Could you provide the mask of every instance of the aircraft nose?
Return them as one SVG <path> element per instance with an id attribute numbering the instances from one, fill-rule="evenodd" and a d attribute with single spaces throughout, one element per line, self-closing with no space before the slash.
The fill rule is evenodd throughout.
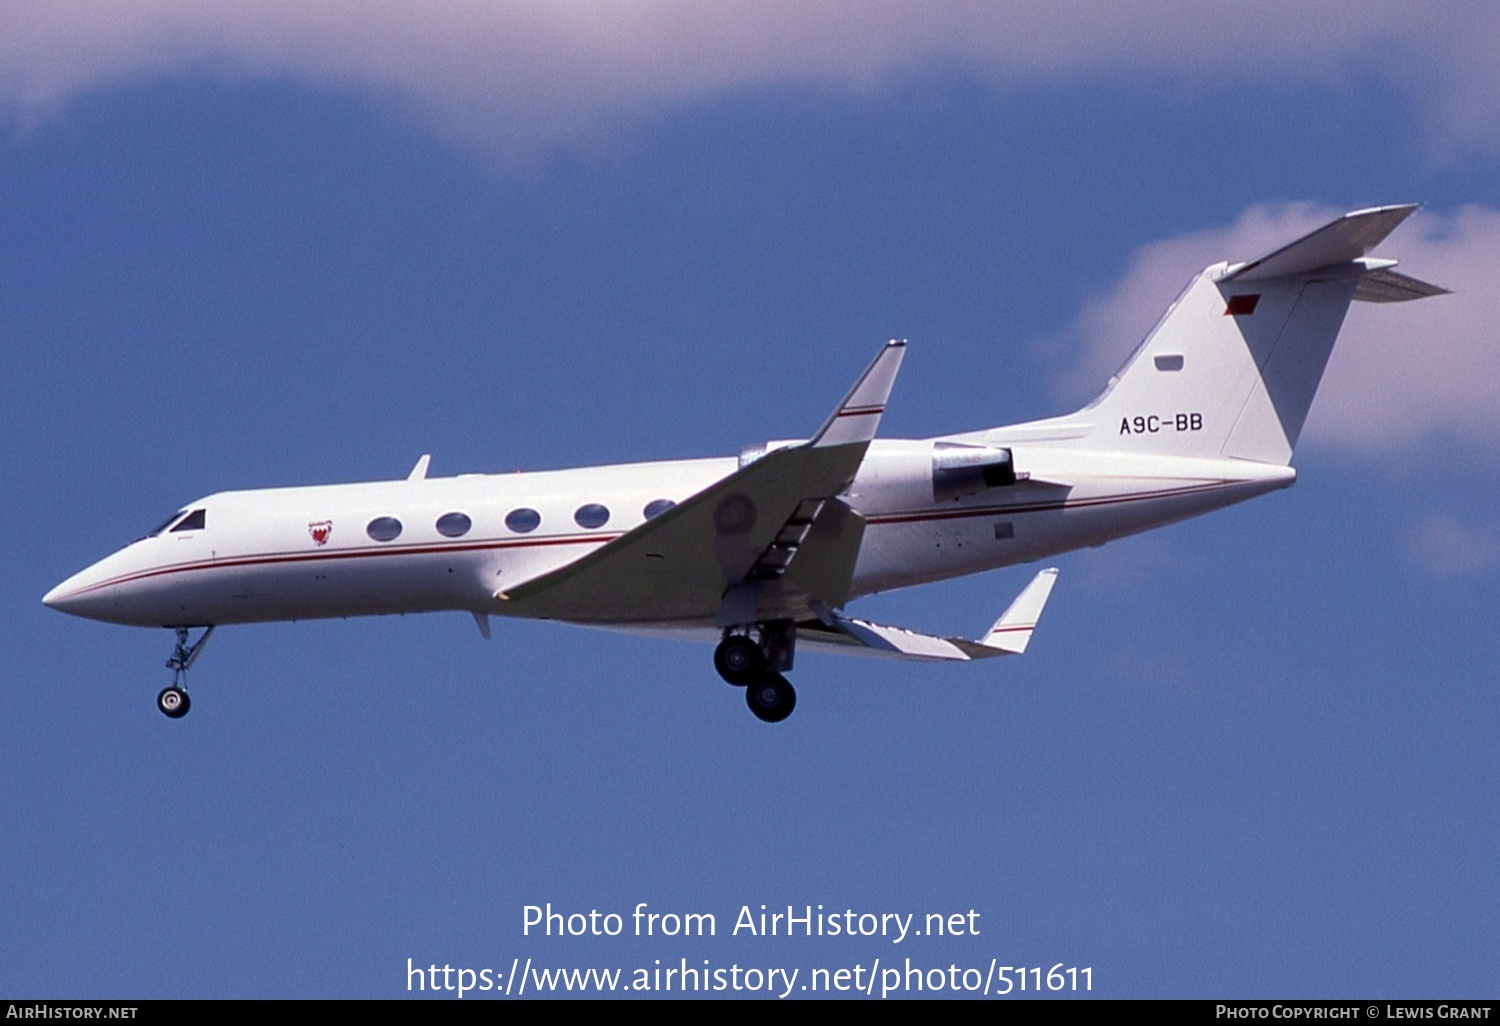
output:
<path id="1" fill-rule="evenodd" d="M 81 602 L 78 593 L 78 574 L 57 585 L 44 595 L 42 599 L 43 604 L 50 608 L 77 615 Z"/>
<path id="2" fill-rule="evenodd" d="M 86 619 L 123 624 L 149 626 L 169 622 L 176 606 L 161 601 L 161 595 L 140 584 L 141 570 L 150 568 L 149 553 L 143 553 L 134 546 L 128 546 L 67 578 L 43 596 L 42 602 L 50 608 Z"/>
<path id="3" fill-rule="evenodd" d="M 42 602 L 50 608 L 73 615 L 91 619 L 110 619 L 112 602 L 111 588 L 102 587 L 109 575 L 105 560 L 87 568 L 61 582 L 43 596 Z"/>

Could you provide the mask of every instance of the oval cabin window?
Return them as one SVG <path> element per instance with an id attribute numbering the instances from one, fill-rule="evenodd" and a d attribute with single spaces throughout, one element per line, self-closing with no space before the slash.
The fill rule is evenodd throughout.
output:
<path id="1" fill-rule="evenodd" d="M 381 542 L 389 542 L 399 537 L 403 529 L 401 522 L 394 517 L 384 516 L 372 520 L 367 526 L 367 534 L 374 540 Z"/>
<path id="2" fill-rule="evenodd" d="M 610 512 L 606 506 L 592 502 L 581 507 L 575 512 L 574 519 L 578 525 L 587 529 L 593 529 L 603 526 L 610 519 Z"/>
<path id="3" fill-rule="evenodd" d="M 438 532 L 445 537 L 452 538 L 460 537 L 468 533 L 472 527 L 472 519 L 462 512 L 450 512 L 438 518 L 435 525 Z"/>
<path id="4" fill-rule="evenodd" d="M 646 505 L 643 512 L 646 520 L 650 520 L 659 516 L 675 506 L 675 501 L 668 499 L 658 499 L 651 502 Z"/>
<path id="5" fill-rule="evenodd" d="M 506 517 L 504 522 L 508 529 L 516 533 L 528 533 L 535 530 L 540 524 L 541 516 L 536 510 L 528 508 L 520 508 L 510 512 Z"/>

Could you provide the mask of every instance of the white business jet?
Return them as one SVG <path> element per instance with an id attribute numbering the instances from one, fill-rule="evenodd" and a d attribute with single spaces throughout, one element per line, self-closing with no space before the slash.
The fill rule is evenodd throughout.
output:
<path id="1" fill-rule="evenodd" d="M 924 440 L 874 439 L 906 345 L 888 342 L 812 439 L 763 443 L 734 456 L 517 474 L 430 478 L 425 454 L 405 480 L 219 493 L 188 504 L 144 537 L 61 583 L 42 599 L 47 605 L 82 617 L 176 631 L 172 683 L 158 694 L 158 709 L 173 719 L 187 713 L 186 674 L 217 625 L 446 610 L 470 612 L 486 638 L 491 614 L 715 640 L 714 667 L 728 683 L 743 687 L 751 712 L 770 723 L 789 716 L 797 697 L 786 677 L 797 649 L 810 647 L 916 660 L 971 660 L 1024 652 L 1057 575 L 1043 568 L 980 639 L 940 637 L 854 619 L 842 610 L 859 596 L 1036 560 L 1188 518 L 1293 484 L 1292 453 L 1350 301 L 1407 301 L 1447 291 L 1392 270 L 1396 262 L 1368 254 L 1415 209 L 1408 205 L 1357 210 L 1258 260 L 1211 266 L 1195 277 L 1100 396 L 1078 412 L 1040 421 Z"/>

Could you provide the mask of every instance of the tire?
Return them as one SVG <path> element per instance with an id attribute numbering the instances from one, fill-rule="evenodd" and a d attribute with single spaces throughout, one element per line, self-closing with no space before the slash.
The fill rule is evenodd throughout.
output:
<path id="1" fill-rule="evenodd" d="M 157 705 L 159 710 L 169 718 L 177 719 L 186 715 L 190 707 L 190 700 L 186 692 L 175 686 L 169 686 L 161 691 L 157 697 Z"/>
<path id="2" fill-rule="evenodd" d="M 775 723 L 786 719 L 794 710 L 796 702 L 796 693 L 790 682 L 779 674 L 770 674 L 746 687 L 746 702 L 752 713 L 763 722 Z"/>
<path id="3" fill-rule="evenodd" d="M 765 656 L 759 645 L 752 639 L 743 635 L 732 635 L 723 639 L 715 650 L 714 657 L 715 669 L 725 681 L 734 686 L 745 686 L 765 675 Z"/>

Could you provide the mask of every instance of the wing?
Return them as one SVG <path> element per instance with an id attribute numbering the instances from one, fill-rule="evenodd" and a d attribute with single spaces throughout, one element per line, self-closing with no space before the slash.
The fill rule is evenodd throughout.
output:
<path id="1" fill-rule="evenodd" d="M 851 483 L 873 438 L 902 359 L 905 342 L 888 342 L 810 442 L 773 451 L 665 512 L 568 566 L 496 594 L 517 615 L 592 623 L 637 623 L 738 617 L 726 623 L 815 615 L 820 607 L 837 607 L 846 601 L 864 524 L 862 519 L 837 498 Z"/>
<path id="2" fill-rule="evenodd" d="M 1056 580 L 1057 569 L 1049 568 L 1039 572 L 983 637 L 976 641 L 952 637 L 943 637 L 832 615 L 821 621 L 804 622 L 798 625 L 798 645 L 814 645 L 845 651 L 864 649 L 866 654 L 918 661 L 967 661 L 1001 655 L 1024 653 Z"/>

